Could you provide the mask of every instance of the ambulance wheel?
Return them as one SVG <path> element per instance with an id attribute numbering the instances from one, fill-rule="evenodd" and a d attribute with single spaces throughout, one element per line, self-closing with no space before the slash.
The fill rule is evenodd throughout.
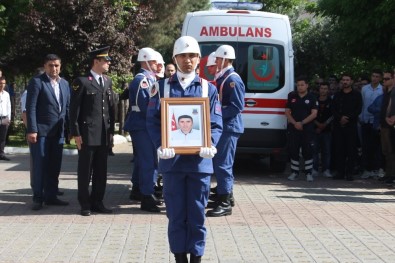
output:
<path id="1" fill-rule="evenodd" d="M 286 168 L 287 162 L 287 161 L 282 159 L 275 155 L 270 155 L 270 170 L 273 172 L 284 172 Z"/>

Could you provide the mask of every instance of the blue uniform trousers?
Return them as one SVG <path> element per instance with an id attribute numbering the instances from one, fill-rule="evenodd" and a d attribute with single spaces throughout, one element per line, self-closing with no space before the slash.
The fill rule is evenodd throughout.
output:
<path id="1" fill-rule="evenodd" d="M 154 193 L 154 187 L 157 177 L 157 159 L 156 150 L 147 131 L 145 130 L 137 130 L 132 132 L 132 142 L 135 146 L 137 153 L 135 157 L 135 164 L 138 168 L 133 172 L 137 172 L 138 179 L 134 178 L 136 174 L 133 174 L 132 179 L 134 185 L 134 180 L 138 180 L 140 192 L 144 195 L 150 195 Z"/>
<path id="2" fill-rule="evenodd" d="M 34 164 L 33 169 L 33 201 L 40 202 L 47 200 L 55 199 L 58 189 L 58 179 L 61 167 L 63 150 L 63 142 L 62 138 L 54 137 L 56 138 L 44 137 L 37 137 L 37 142 L 30 144 L 31 155 Z"/>
<path id="3" fill-rule="evenodd" d="M 176 172 L 172 173 L 163 173 L 163 183 L 164 187 L 163 191 L 166 208 L 167 216 L 169 220 L 168 229 L 168 236 L 171 253 L 192 253 L 198 256 L 203 256 L 206 242 L 206 228 L 204 224 L 205 218 L 205 208 L 207 204 L 210 186 L 210 174 L 202 173 L 195 173 Z"/>
<path id="4" fill-rule="evenodd" d="M 214 156 L 213 161 L 214 173 L 216 177 L 217 181 L 217 193 L 220 195 L 230 194 L 233 189 L 234 178 L 233 173 L 233 167 L 238 138 L 240 137 L 240 133 L 227 132 L 223 132 L 217 145 L 217 154 Z"/>

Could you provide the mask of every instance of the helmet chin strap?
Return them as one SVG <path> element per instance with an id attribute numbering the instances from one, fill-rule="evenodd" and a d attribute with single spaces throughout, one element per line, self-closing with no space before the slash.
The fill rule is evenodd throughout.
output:
<path id="1" fill-rule="evenodd" d="M 224 66 L 225 58 L 222 58 L 222 60 L 221 67 L 215 75 L 214 80 L 215 80 L 222 76 L 224 72 L 223 73 Z"/>
<path id="2" fill-rule="evenodd" d="M 146 64 L 151 75 L 155 78 L 156 74 L 157 73 L 153 71 L 148 62 L 149 61 L 145 61 Z"/>

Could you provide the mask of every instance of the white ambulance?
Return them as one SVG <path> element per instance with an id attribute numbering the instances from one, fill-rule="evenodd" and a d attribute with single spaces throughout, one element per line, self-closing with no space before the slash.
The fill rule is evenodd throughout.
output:
<path id="1" fill-rule="evenodd" d="M 242 114 L 245 127 L 245 131 L 238 141 L 237 154 L 246 153 L 264 155 L 269 155 L 271 168 L 280 171 L 285 168 L 286 156 L 286 131 L 287 123 L 285 115 L 285 107 L 288 93 L 294 89 L 294 54 L 292 46 L 292 37 L 288 16 L 266 12 L 243 10 L 209 10 L 188 13 L 183 23 L 182 34 L 195 37 L 200 45 L 202 56 L 200 67 L 200 75 L 209 80 L 213 79 L 206 70 L 205 65 L 207 61 L 207 56 L 221 45 L 226 44 L 234 46 L 236 54 L 236 59 L 232 65 L 244 81 L 246 87 L 245 102 L 245 108 Z"/>

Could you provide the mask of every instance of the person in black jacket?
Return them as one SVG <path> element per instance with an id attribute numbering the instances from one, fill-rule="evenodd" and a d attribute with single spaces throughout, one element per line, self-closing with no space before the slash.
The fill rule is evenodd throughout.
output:
<path id="1" fill-rule="evenodd" d="M 291 162 L 291 174 L 287 179 L 293 181 L 299 176 L 300 169 L 299 154 L 301 148 L 304 161 L 306 180 L 312 183 L 313 179 L 312 173 L 313 163 L 313 152 L 314 128 L 314 124 L 313 120 L 317 117 L 317 108 L 318 106 L 316 98 L 314 94 L 308 92 L 308 82 L 306 77 L 302 76 L 297 78 L 296 84 L 297 88 L 296 92 L 290 92 L 288 96 L 285 112 L 288 122 L 289 151 Z"/>
<path id="2" fill-rule="evenodd" d="M 108 55 L 109 47 L 105 47 L 91 52 L 91 70 L 87 76 L 77 78 L 72 85 L 72 94 L 70 106 L 70 133 L 74 138 L 79 151 L 78 166 L 78 199 L 81 206 L 81 215 L 86 216 L 90 215 L 91 211 L 101 213 L 112 213 L 112 210 L 106 208 L 103 204 L 107 178 L 107 168 L 108 146 L 114 133 L 114 108 L 112 82 L 110 78 L 102 73 L 108 71 L 111 59 Z M 89 184 L 92 176 L 92 190 L 89 195 Z"/>
<path id="3" fill-rule="evenodd" d="M 337 174 L 332 179 L 343 179 L 345 178 L 350 181 L 354 179 L 352 174 L 356 160 L 357 152 L 357 127 L 358 117 L 361 112 L 362 106 L 362 97 L 360 93 L 352 88 L 352 79 L 351 75 L 346 73 L 342 75 L 341 81 L 342 85 L 342 90 L 336 93 L 333 99 L 333 113 L 334 117 L 333 126 L 333 135 L 335 151 L 335 163 Z"/>

